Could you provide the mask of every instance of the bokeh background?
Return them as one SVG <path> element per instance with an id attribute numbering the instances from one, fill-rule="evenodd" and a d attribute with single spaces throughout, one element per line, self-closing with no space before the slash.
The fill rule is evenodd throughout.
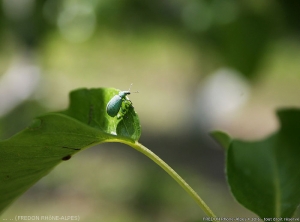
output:
<path id="1" fill-rule="evenodd" d="M 246 139 L 261 139 L 273 132 L 279 127 L 274 110 L 284 107 L 300 107 L 300 0 L 267 0 L 263 1 L 241 0 L 25 0 L 0 0 L 0 138 L 5 139 L 25 128 L 35 116 L 48 112 L 62 110 L 68 106 L 68 92 L 76 88 L 113 87 L 126 91 L 132 82 L 132 90 L 140 92 L 130 96 L 142 123 L 142 136 L 140 141 L 174 168 L 201 196 L 218 216 L 229 217 L 253 217 L 256 216 L 235 202 L 226 184 L 224 169 L 224 150 L 210 138 L 209 132 L 214 129 L 224 130 L 235 137 Z M 167 222 L 199 222 L 205 215 L 192 199 L 161 169 L 145 157 L 129 147 L 119 144 L 103 144 L 84 151 L 61 164 L 23 195 L 1 217 L 9 219 L 19 215 L 43 215 L 66 216 L 79 215 L 81 221 L 132 222 L 162 221 Z"/>

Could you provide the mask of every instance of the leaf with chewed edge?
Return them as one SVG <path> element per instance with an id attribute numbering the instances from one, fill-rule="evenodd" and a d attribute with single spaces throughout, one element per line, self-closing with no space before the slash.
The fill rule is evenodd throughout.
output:
<path id="1" fill-rule="evenodd" d="M 40 179 L 46 175 L 58 164 L 69 159 L 78 152 L 94 145 L 106 142 L 123 142 L 128 144 L 135 143 L 139 138 L 141 134 L 139 119 L 132 106 L 123 118 L 113 118 L 106 114 L 106 105 L 111 98 L 120 91 L 110 88 L 101 88 L 99 89 L 82 89 L 76 90 L 70 93 L 70 105 L 67 110 L 57 113 L 50 113 L 36 118 L 29 127 L 8 139 L 0 141 L 0 213 L 19 196 L 28 189 Z"/>
<path id="2" fill-rule="evenodd" d="M 227 151 L 227 161 L 226 165 L 227 179 L 232 193 L 237 200 L 241 204 L 258 215 L 262 218 L 287 218 L 292 217 L 297 207 L 300 203 L 300 109 L 286 109 L 277 112 L 281 125 L 280 130 L 262 141 L 249 142 L 238 140 L 232 140 L 224 139 L 227 135 L 221 132 L 214 133 L 214 138 L 221 138 L 221 144 L 226 147 L 229 140 L 230 142 Z"/>

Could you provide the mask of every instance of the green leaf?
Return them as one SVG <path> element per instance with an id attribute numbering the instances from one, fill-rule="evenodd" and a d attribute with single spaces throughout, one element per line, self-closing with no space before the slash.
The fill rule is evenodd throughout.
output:
<path id="1" fill-rule="evenodd" d="M 227 179 L 233 194 L 238 201 L 247 208 L 254 212 L 262 218 L 275 217 L 292 217 L 297 207 L 300 203 L 300 135 L 300 110 L 296 109 L 286 109 L 277 112 L 281 125 L 280 130 L 264 140 L 253 142 L 249 142 L 238 140 L 232 140 L 227 151 L 227 164 L 226 168 L 227 174 Z"/>
<path id="2" fill-rule="evenodd" d="M 82 89 L 71 92 L 70 97 L 70 107 L 66 111 L 60 112 L 74 118 L 85 124 L 98 129 L 109 134 L 117 135 L 130 138 L 137 141 L 141 134 L 141 129 L 139 119 L 137 115 L 134 110 L 133 106 L 130 106 L 129 109 L 123 118 L 111 117 L 106 113 L 106 106 L 109 101 L 113 96 L 118 94 L 120 90 L 109 88 L 111 89 L 98 89 Z"/>
<path id="3" fill-rule="evenodd" d="M 111 98 L 119 92 L 117 89 L 80 89 L 70 93 L 70 105 L 67 110 L 59 113 L 50 113 L 35 119 L 29 127 L 9 139 L 0 142 L 0 213 L 19 196 L 40 179 L 51 171 L 55 166 L 63 161 L 70 159 L 76 153 L 84 149 L 94 145 L 106 142 L 123 142 L 128 144 L 135 143 L 140 137 L 141 131 L 138 117 L 131 106 L 123 118 L 113 118 L 107 115 L 106 110 L 106 105 Z"/>

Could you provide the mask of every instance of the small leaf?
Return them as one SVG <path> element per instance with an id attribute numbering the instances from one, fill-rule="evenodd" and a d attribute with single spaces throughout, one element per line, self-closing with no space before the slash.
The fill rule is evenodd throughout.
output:
<path id="1" fill-rule="evenodd" d="M 50 113 L 35 119 L 29 127 L 12 137 L 6 140 L 0 141 L 0 213 L 15 199 L 23 193 L 41 178 L 50 172 L 55 166 L 63 161 L 69 160 L 74 154 L 86 148 L 105 142 L 123 142 L 128 144 L 133 143 L 139 139 L 141 132 L 139 120 L 132 106 L 122 119 L 114 118 L 107 115 L 106 110 L 106 105 L 111 98 L 119 92 L 117 89 L 79 89 L 70 93 L 70 105 L 68 109 L 59 113 Z"/>
<path id="2" fill-rule="evenodd" d="M 261 141 L 253 142 L 247 142 L 239 140 L 233 140 L 230 145 L 227 151 L 227 179 L 233 194 L 240 203 L 257 214 L 262 218 L 273 217 L 292 217 L 297 207 L 300 203 L 300 135 L 300 110 L 296 109 L 279 110 L 278 115 L 281 125 L 281 129 L 276 133 Z"/>

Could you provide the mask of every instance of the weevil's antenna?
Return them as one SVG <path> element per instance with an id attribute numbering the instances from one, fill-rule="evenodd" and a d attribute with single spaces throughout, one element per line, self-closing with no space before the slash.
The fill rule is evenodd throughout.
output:
<path id="1" fill-rule="evenodd" d="M 132 87 L 133 83 L 131 83 L 128 91 L 130 91 L 131 87 Z"/>
<path id="2" fill-rule="evenodd" d="M 139 93 L 139 91 L 131 92 L 130 91 L 131 88 L 133 84 L 132 82 L 131 84 L 128 91 L 131 93 Z"/>

